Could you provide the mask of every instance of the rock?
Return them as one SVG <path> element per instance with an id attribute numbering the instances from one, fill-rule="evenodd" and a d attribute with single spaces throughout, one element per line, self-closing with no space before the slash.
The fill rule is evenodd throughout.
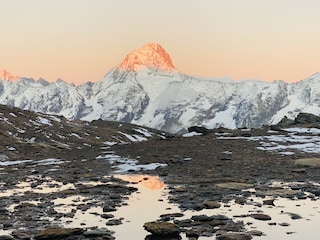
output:
<path id="1" fill-rule="evenodd" d="M 220 208 L 221 204 L 219 202 L 215 201 L 206 201 L 202 204 L 204 204 L 205 208 L 210 209 Z"/>
<path id="2" fill-rule="evenodd" d="M 0 240 L 12 240 L 15 239 L 11 236 L 7 235 L 0 235 Z"/>
<path id="3" fill-rule="evenodd" d="M 299 113 L 297 117 L 296 117 L 294 121 L 296 125 L 307 124 L 315 124 L 320 123 L 320 117 L 313 114 L 307 113 Z"/>
<path id="4" fill-rule="evenodd" d="M 161 236 L 177 236 L 180 234 L 180 230 L 179 226 L 173 223 L 167 222 L 153 221 L 155 222 L 147 222 L 143 225 L 144 229 L 154 235 Z"/>
<path id="5" fill-rule="evenodd" d="M 116 208 L 112 206 L 106 205 L 103 207 L 103 212 L 111 212 L 116 211 Z"/>
<path id="6" fill-rule="evenodd" d="M 266 199 L 268 200 L 263 200 L 263 205 L 266 205 L 275 206 L 274 201 L 276 199 Z"/>
<path id="7" fill-rule="evenodd" d="M 286 214 L 290 215 L 291 219 L 295 220 L 302 219 L 302 218 L 299 214 L 293 213 L 288 213 Z"/>
<path id="8" fill-rule="evenodd" d="M 251 188 L 253 187 L 253 184 L 244 183 L 240 182 L 227 182 L 223 183 L 220 183 L 216 184 L 217 187 L 230 189 L 233 190 L 241 190 Z"/>
<path id="9" fill-rule="evenodd" d="M 214 217 L 212 217 L 205 215 L 195 215 L 190 218 L 194 221 L 204 222 L 208 222 L 214 220 Z"/>
<path id="10" fill-rule="evenodd" d="M 257 220 L 267 221 L 271 220 L 271 217 L 269 215 L 258 213 L 254 214 L 250 214 L 250 218 L 251 217 Z"/>
<path id="11" fill-rule="evenodd" d="M 320 158 L 301 158 L 303 159 L 299 159 L 295 161 L 295 165 L 299 166 L 312 167 L 319 168 L 320 166 Z"/>
<path id="12" fill-rule="evenodd" d="M 11 235 L 15 237 L 15 238 L 27 240 L 31 239 L 30 233 L 29 235 L 27 232 L 21 231 L 14 231 L 10 234 L 13 234 Z"/>
<path id="13" fill-rule="evenodd" d="M 84 236 L 92 238 L 93 237 L 106 236 L 110 236 L 110 238 L 112 234 L 113 233 L 107 230 L 99 229 L 95 229 L 97 230 L 91 230 L 84 232 L 83 236 L 84 234 Z"/>
<path id="14" fill-rule="evenodd" d="M 277 224 L 284 227 L 286 227 L 290 226 L 290 224 L 285 222 L 284 222 L 282 223 Z"/>
<path id="15" fill-rule="evenodd" d="M 226 233 L 224 234 L 223 234 L 219 236 L 217 236 L 216 240 L 251 240 L 252 238 L 252 236 L 248 234 L 244 234 L 230 233 Z"/>
<path id="16" fill-rule="evenodd" d="M 248 231 L 247 234 L 250 234 L 252 236 L 262 236 L 263 234 L 263 232 L 256 230 L 250 230 L 252 231 Z"/>
<path id="17" fill-rule="evenodd" d="M 109 220 L 107 223 L 106 221 L 106 225 L 111 226 L 119 225 L 123 223 L 122 222 L 120 219 L 113 219 Z"/>
<path id="18" fill-rule="evenodd" d="M 285 115 L 277 125 L 273 125 L 271 126 L 271 130 L 279 130 L 279 128 L 283 128 L 293 126 L 295 123 L 296 122 L 292 119 L 290 119 L 286 116 Z"/>
<path id="19" fill-rule="evenodd" d="M 84 231 L 83 229 L 79 228 L 48 228 L 50 229 L 40 230 L 35 233 L 34 239 L 39 240 L 54 240 L 64 238 L 75 235 L 81 235 Z"/>
<path id="20" fill-rule="evenodd" d="M 188 132 L 194 132 L 201 133 L 205 135 L 211 132 L 212 131 L 204 127 L 197 126 L 193 126 L 188 128 Z"/>
<path id="21" fill-rule="evenodd" d="M 164 214 L 160 215 L 160 218 L 165 221 L 168 221 L 173 219 L 177 217 L 181 217 L 185 215 L 181 213 L 171 213 L 169 214 Z"/>
<path id="22" fill-rule="evenodd" d="M 186 230 L 186 237 L 190 239 L 190 238 L 194 238 L 196 239 L 200 236 L 201 232 L 199 229 L 190 229 Z"/>

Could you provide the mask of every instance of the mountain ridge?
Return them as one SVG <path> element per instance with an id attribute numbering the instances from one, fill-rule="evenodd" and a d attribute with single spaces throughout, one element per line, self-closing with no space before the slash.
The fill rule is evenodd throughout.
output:
<path id="1" fill-rule="evenodd" d="M 79 119 L 89 121 L 100 119 L 132 123 L 174 133 L 183 132 L 189 127 L 195 125 L 211 128 L 223 127 L 230 128 L 239 128 L 244 127 L 253 128 L 268 124 L 274 124 L 278 122 L 285 116 L 293 119 L 301 112 L 320 114 L 320 73 L 315 73 L 310 77 L 295 83 L 286 83 L 282 81 L 265 82 L 259 81 L 232 81 L 204 80 L 180 73 L 174 66 L 169 55 L 162 46 L 156 43 L 150 43 L 128 54 L 118 66 L 109 71 L 101 81 L 94 83 L 85 83 L 78 86 L 67 83 L 61 80 L 51 83 L 41 79 L 36 81 L 32 79 L 21 78 L 13 82 L 5 79 L 0 80 L 0 103 L 21 108 L 22 109 L 51 114 L 62 115 L 69 119 Z"/>

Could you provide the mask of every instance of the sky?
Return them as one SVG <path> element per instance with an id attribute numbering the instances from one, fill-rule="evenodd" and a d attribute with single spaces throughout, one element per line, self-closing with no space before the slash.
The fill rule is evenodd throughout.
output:
<path id="1" fill-rule="evenodd" d="M 149 42 L 159 42 L 171 56 L 174 65 L 181 73 L 205 77 L 229 77 L 235 80 L 258 79 L 263 81 L 282 80 L 289 82 L 296 82 L 305 78 L 320 70 L 320 33 L 319 29 L 320 17 L 320 0 L 270 0 L 266 1 L 252 0 L 133 0 L 0 0 L 0 70 L 5 69 L 15 75 L 30 77 L 37 79 L 41 77 L 53 82 L 59 78 L 71 83 L 79 84 L 89 81 L 95 82 L 101 80 L 107 72 L 121 62 L 125 55 Z"/>

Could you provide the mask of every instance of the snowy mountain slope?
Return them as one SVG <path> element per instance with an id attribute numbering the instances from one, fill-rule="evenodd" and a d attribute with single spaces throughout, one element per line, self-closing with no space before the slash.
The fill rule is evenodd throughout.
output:
<path id="1" fill-rule="evenodd" d="M 168 53 L 158 43 L 150 43 L 128 54 L 121 63 L 110 71 L 100 82 L 94 83 L 89 82 L 78 86 L 68 84 L 61 80 L 53 83 L 49 83 L 42 79 L 37 81 L 24 78 L 12 81 L 3 77 L 0 81 L 0 103 L 24 109 L 52 114 L 62 115 L 70 119 L 80 119 L 89 121 L 101 118 L 108 120 L 128 122 L 173 132 L 179 132 L 193 125 L 198 125 L 210 128 L 222 126 L 229 128 L 248 127 L 258 127 L 264 124 L 277 123 L 285 116 L 295 118 L 301 111 L 320 115 L 320 73 L 316 73 L 309 78 L 296 83 L 290 84 L 280 81 L 269 82 L 253 81 L 209 80 L 181 74 L 175 68 Z"/>

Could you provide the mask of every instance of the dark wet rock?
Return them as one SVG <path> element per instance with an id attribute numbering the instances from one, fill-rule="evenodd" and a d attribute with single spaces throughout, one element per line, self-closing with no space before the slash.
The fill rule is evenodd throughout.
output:
<path id="1" fill-rule="evenodd" d="M 226 233 L 224 234 L 223 234 L 219 236 L 217 236 L 216 240 L 251 240 L 252 238 L 252 236 L 248 234 L 244 234 L 232 233 Z"/>
<path id="2" fill-rule="evenodd" d="M 106 224 L 107 226 L 111 226 L 120 225 L 122 224 L 122 221 L 119 219 L 111 219 L 107 221 Z"/>
<path id="3" fill-rule="evenodd" d="M 12 236 L 8 235 L 0 235 L 0 240 L 13 240 L 14 238 Z"/>
<path id="4" fill-rule="evenodd" d="M 302 216 L 298 215 L 300 214 L 292 213 L 286 213 L 292 218 L 290 219 L 297 220 L 302 219 Z"/>
<path id="5" fill-rule="evenodd" d="M 214 220 L 214 217 L 213 216 L 201 215 L 195 215 L 191 217 L 191 220 L 196 221 L 202 222 L 206 222 Z"/>
<path id="6" fill-rule="evenodd" d="M 4 230 L 8 229 L 13 226 L 13 223 L 9 222 L 4 222 L 3 225 L 3 229 L 6 229 Z"/>
<path id="7" fill-rule="evenodd" d="M 143 225 L 144 229 L 154 235 L 159 236 L 178 236 L 180 233 L 180 227 L 177 225 L 173 223 L 167 222 L 153 221 L 155 222 L 147 222 Z"/>
<path id="8" fill-rule="evenodd" d="M 256 213 L 254 214 L 250 214 L 250 218 L 251 217 L 257 220 L 267 221 L 271 220 L 271 217 L 269 215 L 260 213 Z"/>
<path id="9" fill-rule="evenodd" d="M 172 213 L 168 214 L 164 214 L 160 215 L 160 218 L 165 221 L 169 221 L 177 217 L 182 217 L 185 215 L 182 213 Z"/>
<path id="10" fill-rule="evenodd" d="M 201 230 L 197 229 L 193 229 L 195 228 L 186 230 L 186 237 L 190 238 L 194 238 L 196 239 L 200 236 L 201 232 Z"/>
<path id="11" fill-rule="evenodd" d="M 48 228 L 50 229 L 41 230 L 37 231 L 34 236 L 34 239 L 37 240 L 52 240 L 64 238 L 71 236 L 79 235 L 83 234 L 84 230 L 80 228 Z"/>
<path id="12" fill-rule="evenodd" d="M 275 222 L 269 222 L 268 225 L 272 226 L 276 226 L 278 224 Z"/>
<path id="13" fill-rule="evenodd" d="M 179 226 L 179 227 L 183 228 L 187 228 L 192 226 L 192 220 L 190 219 L 185 219 L 181 220 L 174 220 L 173 222 Z"/>
<path id="14" fill-rule="evenodd" d="M 149 235 L 145 237 L 145 240 L 180 240 L 182 239 L 180 235 L 174 236 L 167 236 L 163 237 L 165 236 L 151 235 Z"/>
<path id="15" fill-rule="evenodd" d="M 263 232 L 256 230 L 252 230 L 247 232 L 246 233 L 252 236 L 262 236 L 263 234 Z"/>
<path id="16" fill-rule="evenodd" d="M 102 214 L 101 217 L 105 219 L 115 218 L 114 217 L 114 215 L 112 214 Z"/>
<path id="17" fill-rule="evenodd" d="M 285 222 L 281 223 L 278 223 L 279 226 L 287 227 L 291 225 L 290 224 Z"/>
<path id="18" fill-rule="evenodd" d="M 188 132 L 194 132 L 201 133 L 205 135 L 206 134 L 208 134 L 213 131 L 204 127 L 198 126 L 193 126 L 188 128 Z"/>
<path id="19" fill-rule="evenodd" d="M 266 205 L 275 206 L 274 201 L 276 199 L 265 199 L 267 200 L 263 200 L 263 205 Z"/>
<path id="20" fill-rule="evenodd" d="M 111 212 L 116 211 L 116 208 L 114 206 L 106 205 L 103 207 L 103 212 Z"/>

